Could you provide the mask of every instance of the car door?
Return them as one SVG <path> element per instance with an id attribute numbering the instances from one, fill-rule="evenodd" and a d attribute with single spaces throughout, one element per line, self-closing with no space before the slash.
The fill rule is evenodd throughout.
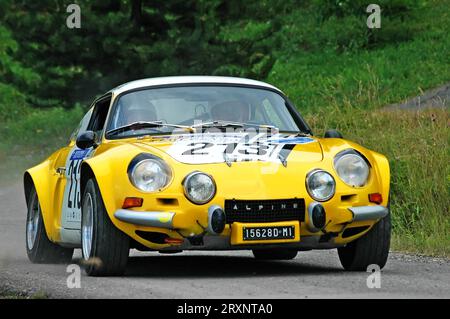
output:
<path id="1" fill-rule="evenodd" d="M 50 173 L 50 185 L 49 190 L 53 199 L 52 210 L 52 215 L 51 219 L 54 220 L 54 224 L 57 229 L 61 228 L 62 205 L 64 193 L 67 184 L 66 171 L 66 165 L 67 159 L 75 144 L 78 134 L 86 130 L 92 114 L 92 107 L 85 115 L 77 127 L 73 132 L 67 145 L 63 147 L 56 153 L 54 161 L 52 164 L 52 170 Z"/>
<path id="2" fill-rule="evenodd" d="M 59 202 L 60 222 L 62 228 L 71 229 L 78 229 L 80 221 L 79 210 L 77 200 L 78 195 L 76 190 L 78 187 L 77 179 L 78 177 L 76 173 L 80 164 L 80 159 L 84 158 L 75 143 L 78 136 L 86 131 L 92 116 L 93 108 L 91 108 L 82 119 L 78 128 L 71 136 L 69 145 L 62 149 L 56 170 L 64 180 L 59 190 L 62 194 L 55 194 L 57 198 L 62 198 Z M 87 151 L 85 155 L 89 155 Z M 90 152 L 91 150 L 86 150 Z"/>
<path id="3" fill-rule="evenodd" d="M 95 151 L 94 147 L 86 149 L 79 149 L 74 142 L 70 147 L 63 169 L 64 175 L 66 181 L 62 198 L 61 213 L 61 241 L 65 243 L 79 244 L 81 240 L 80 236 L 81 224 L 81 207 L 80 176 L 81 164 L 85 159 L 95 155 Z M 109 95 L 101 98 L 95 102 L 93 107 L 83 120 L 81 124 L 80 129 L 77 136 L 87 131 L 93 131 L 97 133 L 99 144 L 108 112 L 111 99 Z"/>

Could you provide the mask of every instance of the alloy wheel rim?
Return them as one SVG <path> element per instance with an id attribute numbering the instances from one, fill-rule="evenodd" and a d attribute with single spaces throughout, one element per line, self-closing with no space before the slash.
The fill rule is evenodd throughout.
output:
<path id="1" fill-rule="evenodd" d="M 93 206 L 91 194 L 88 193 L 83 203 L 82 218 L 82 246 L 83 256 L 85 260 L 89 259 L 91 255 L 92 246 L 93 238 Z"/>
<path id="2" fill-rule="evenodd" d="M 38 229 L 39 220 L 40 216 L 40 206 L 36 196 L 35 196 L 31 205 L 29 214 L 27 222 L 27 245 L 29 250 L 31 250 L 34 246 L 36 241 Z"/>

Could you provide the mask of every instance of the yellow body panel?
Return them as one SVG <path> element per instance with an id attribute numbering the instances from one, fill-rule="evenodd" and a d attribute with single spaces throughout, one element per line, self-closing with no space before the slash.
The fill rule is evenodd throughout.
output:
<path id="1" fill-rule="evenodd" d="M 61 212 L 62 198 L 66 181 L 62 176 L 56 173 L 56 168 L 60 167 L 64 167 L 66 158 L 70 149 L 74 145 L 69 145 L 52 154 L 50 157 L 40 164 L 28 170 L 27 172 L 31 177 L 35 186 L 39 200 L 46 230 L 48 238 L 55 242 L 59 242 L 60 238 L 61 220 Z"/>
<path id="2" fill-rule="evenodd" d="M 288 158 L 286 167 L 279 163 L 257 161 L 243 162 L 233 162 L 230 167 L 225 163 L 197 164 L 187 164 L 179 162 L 166 153 L 172 142 L 156 137 L 115 140 L 103 140 L 92 156 L 84 161 L 83 165 L 88 165 L 94 173 L 108 214 L 114 225 L 136 241 L 147 247 L 157 250 L 177 245 L 173 244 L 155 244 L 136 235 L 136 231 L 154 231 L 167 234 L 174 239 L 201 234 L 206 226 L 208 209 L 212 205 L 224 206 L 225 199 L 275 199 L 304 198 L 306 207 L 313 201 L 306 190 L 305 181 L 306 176 L 311 170 L 321 168 L 332 174 L 336 182 L 336 194 L 329 200 L 322 203 L 327 213 L 327 222 L 326 231 L 341 233 L 345 226 L 372 226 L 376 221 L 357 222 L 347 225 L 352 219 L 352 214 L 347 207 L 374 205 L 368 201 L 368 194 L 380 192 L 384 198 L 381 205 L 387 206 L 388 202 L 390 178 L 388 161 L 384 156 L 344 139 L 324 138 L 315 138 L 313 143 L 295 145 Z M 39 165 L 27 171 L 31 176 L 38 193 L 47 232 L 50 240 L 59 242 L 61 227 L 61 200 L 66 180 L 54 172 L 57 167 L 63 166 L 72 144 L 55 153 Z M 127 169 L 131 160 L 140 153 L 151 153 L 163 159 L 171 167 L 173 176 L 169 185 L 162 192 L 150 194 L 142 192 L 132 185 L 127 174 Z M 357 150 L 368 159 L 372 167 L 367 185 L 360 188 L 353 188 L 342 182 L 333 169 L 333 158 L 338 152 L 350 148 Z M 142 207 L 134 208 L 135 211 L 158 211 L 175 213 L 172 229 L 139 226 L 121 221 L 114 217 L 116 210 L 121 209 L 125 197 L 140 197 L 144 199 Z M 197 170 L 213 175 L 218 190 L 212 201 L 204 205 L 193 204 L 184 195 L 182 182 L 186 175 Z M 235 224 L 231 228 L 227 225 L 221 235 L 229 238 L 231 244 L 241 244 L 242 239 L 237 238 L 242 225 Z M 316 236 L 324 234 L 311 233 L 306 226 L 309 217 L 306 213 L 305 220 L 296 227 L 296 241 L 308 236 Z M 344 239 L 339 235 L 334 240 L 336 244 L 344 244 L 362 236 L 365 232 Z M 162 219 L 168 216 L 163 214 Z"/>

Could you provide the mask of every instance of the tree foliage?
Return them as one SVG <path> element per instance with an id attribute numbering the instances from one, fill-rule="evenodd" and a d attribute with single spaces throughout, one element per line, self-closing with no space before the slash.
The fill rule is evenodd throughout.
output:
<path id="1" fill-rule="evenodd" d="M 66 19 L 70 13 L 66 12 L 68 1 L 54 0 L 29 1 L 25 0 L 2 0 L 0 7 L 0 82 L 11 84 L 25 94 L 30 104 L 41 107 L 50 106 L 70 107 L 76 102 L 88 103 L 94 96 L 126 81 L 144 77 L 203 74 L 242 76 L 260 79 L 266 78 L 278 57 L 288 54 L 301 54 L 308 51 L 335 50 L 341 51 L 372 47 L 401 39 L 407 40 L 406 31 L 395 27 L 391 31 L 387 26 L 383 31 L 371 32 L 365 27 L 366 12 L 362 1 L 337 0 L 333 1 L 323 0 L 300 1 L 290 0 L 174 0 L 168 1 L 124 0 L 76 1 L 81 9 L 81 29 L 69 29 L 66 25 Z M 389 19 L 401 19 L 420 4 L 420 0 L 398 0 L 391 2 L 382 0 Z"/>

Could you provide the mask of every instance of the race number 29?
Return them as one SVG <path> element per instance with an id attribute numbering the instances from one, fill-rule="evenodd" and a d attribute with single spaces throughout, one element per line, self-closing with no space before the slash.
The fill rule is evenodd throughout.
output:
<path id="1" fill-rule="evenodd" d="M 81 204 L 79 188 L 78 178 L 80 171 L 81 165 L 81 160 L 77 160 L 75 161 L 71 161 L 68 168 L 69 185 L 68 202 L 68 208 L 75 208 L 79 209 L 81 208 Z"/>

